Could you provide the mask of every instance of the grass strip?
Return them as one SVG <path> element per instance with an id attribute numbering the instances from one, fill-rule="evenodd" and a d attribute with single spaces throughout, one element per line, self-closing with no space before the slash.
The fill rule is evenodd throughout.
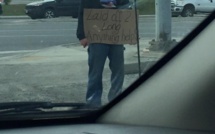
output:
<path id="1" fill-rule="evenodd" d="M 19 4 L 15 5 L 2 5 L 3 13 L 2 15 L 7 16 L 18 16 L 25 15 L 25 4 Z"/>

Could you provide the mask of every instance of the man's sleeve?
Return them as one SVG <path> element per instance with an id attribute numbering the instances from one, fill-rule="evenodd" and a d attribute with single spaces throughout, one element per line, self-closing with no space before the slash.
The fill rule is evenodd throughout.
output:
<path id="1" fill-rule="evenodd" d="M 83 15 L 84 11 L 85 0 L 81 0 L 80 7 L 79 8 L 78 23 L 76 35 L 79 40 L 84 39 L 85 38 L 84 29 Z"/>
<path id="2" fill-rule="evenodd" d="M 121 0 L 120 6 L 121 5 L 125 5 L 129 3 L 129 0 Z"/>

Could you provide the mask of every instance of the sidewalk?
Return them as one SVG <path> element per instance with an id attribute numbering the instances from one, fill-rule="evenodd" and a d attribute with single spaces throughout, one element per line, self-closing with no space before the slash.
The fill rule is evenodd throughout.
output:
<path id="1" fill-rule="evenodd" d="M 87 49 L 82 47 L 78 44 L 65 44 L 67 45 L 56 46 L 44 49 L 33 51 L 20 51 L 16 53 L 14 50 L 13 54 L 4 53 L 0 53 L 1 54 L 7 54 L 6 56 L 0 57 L 0 72 L 1 83 L 0 85 L 4 92 L 1 97 L 3 101 L 7 101 L 10 96 L 13 96 L 14 100 L 25 101 L 40 101 L 63 102 L 85 102 L 85 97 L 87 86 L 88 76 Z M 139 77 L 138 73 L 139 73 L 137 53 L 137 45 L 125 45 L 125 76 L 124 80 L 123 89 L 125 89 Z M 142 73 L 152 66 L 155 62 L 161 58 L 164 53 L 147 51 L 148 42 L 149 40 L 140 40 L 140 51 L 141 69 Z M 103 95 L 102 100 L 104 104 L 107 102 L 107 95 L 110 88 L 110 71 L 108 65 L 108 60 L 107 60 L 103 74 Z"/>
<path id="2" fill-rule="evenodd" d="M 71 63 L 72 66 L 78 69 L 80 69 L 80 65 L 87 66 L 87 57 L 88 57 L 86 48 L 82 48 L 79 44 L 68 44 L 66 45 L 56 46 L 40 50 L 30 52 L 16 53 L 11 56 L 4 57 L 0 58 L 0 64 L 7 65 L 12 65 L 29 64 L 33 65 L 40 64 L 56 64 Z M 144 71 L 158 60 L 165 54 L 161 52 L 151 52 L 145 49 L 149 47 L 149 43 L 148 42 L 152 40 L 141 40 L 140 43 L 140 58 L 142 71 Z M 124 55 L 125 59 L 125 73 L 128 74 L 133 74 L 138 73 L 139 70 L 138 65 L 138 60 L 137 45 L 125 45 L 125 51 Z M 106 68 L 108 68 L 108 62 L 105 67 Z M 82 71 L 85 73 L 87 72 Z M 87 68 L 84 69 L 87 70 Z"/>
<path id="3" fill-rule="evenodd" d="M 20 16 L 6 16 L 0 15 L 0 19 L 30 19 L 30 17 L 26 15 Z"/>

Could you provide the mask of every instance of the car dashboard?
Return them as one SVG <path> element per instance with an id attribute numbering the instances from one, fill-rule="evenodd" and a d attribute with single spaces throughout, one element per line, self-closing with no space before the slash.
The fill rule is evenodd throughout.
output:
<path id="1" fill-rule="evenodd" d="M 25 128 L 21 128 L 6 130 L 0 130 L 0 133 L 3 134 L 50 134 L 209 134 L 213 132 L 208 132 L 193 130 L 185 130 L 170 128 L 155 127 L 149 126 L 144 126 L 146 127 L 140 126 L 123 125 L 103 124 L 82 124 L 78 125 L 71 125 L 53 126 Z"/>

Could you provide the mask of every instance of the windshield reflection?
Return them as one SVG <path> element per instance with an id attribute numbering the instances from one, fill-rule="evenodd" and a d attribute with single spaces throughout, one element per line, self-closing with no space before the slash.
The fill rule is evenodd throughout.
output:
<path id="1" fill-rule="evenodd" d="M 78 18 L 74 15 L 66 15 L 58 16 L 52 12 L 46 12 L 54 16 L 35 18 L 28 15 L 26 5 L 37 0 L 17 0 L 10 3 L 8 5 L 1 3 L 3 12 L 0 16 L 0 88 L 0 102 L 41 102 L 68 103 L 66 102 L 77 103 L 86 103 L 86 96 L 88 84 L 88 51 L 89 51 L 88 47 L 83 48 L 76 35 L 78 24 Z M 208 15 L 204 13 L 196 14 L 192 17 L 172 16 L 172 12 L 169 12 L 169 19 L 167 28 L 171 28 L 167 31 L 171 34 L 170 43 L 172 46 L 167 49 L 163 41 L 167 38 L 156 32 L 162 26 L 158 26 L 158 20 L 165 16 L 161 13 L 159 18 L 156 14 L 156 9 L 155 2 L 138 0 L 136 5 L 139 11 L 138 19 L 139 33 L 139 46 L 135 45 L 125 44 L 123 48 L 124 54 L 124 81 L 122 87 L 122 91 L 124 90 L 155 63 L 161 58 L 197 26 Z M 106 60 L 102 76 L 103 91 L 101 102 L 103 106 L 109 102 L 108 97 L 109 91 L 111 87 L 111 72 L 109 68 L 110 62 Z M 30 7 L 37 8 L 45 3 L 36 4 Z M 132 4 L 128 6 L 130 11 L 136 7 Z M 173 5 L 169 2 L 169 10 Z M 44 0 L 47 2 L 51 0 Z"/>

